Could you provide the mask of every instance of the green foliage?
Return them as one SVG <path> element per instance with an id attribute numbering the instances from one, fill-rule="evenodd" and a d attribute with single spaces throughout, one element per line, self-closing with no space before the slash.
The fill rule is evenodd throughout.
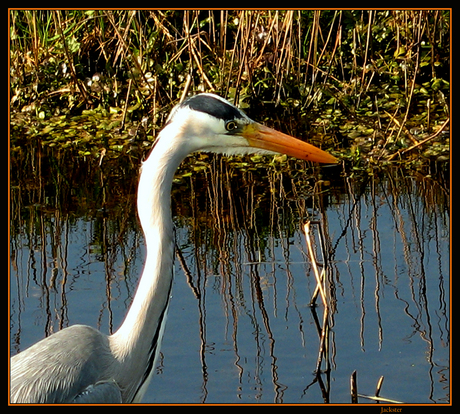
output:
<path id="1" fill-rule="evenodd" d="M 84 110 L 117 108 L 120 117 L 127 112 L 127 126 L 136 128 L 146 116 L 152 129 L 146 134 L 154 136 L 172 106 L 188 93 L 212 91 L 223 95 L 258 118 L 281 124 L 289 117 L 295 120 L 292 133 L 320 141 L 345 156 L 344 149 L 356 147 L 353 136 L 362 131 L 372 131 L 372 145 L 369 152 L 383 139 L 385 149 L 393 153 L 404 146 L 404 140 L 412 140 L 405 130 L 421 125 L 424 133 L 434 133 L 449 115 L 450 83 L 450 10 L 373 10 L 205 11 L 53 10 L 10 10 L 10 93 L 13 115 L 20 112 L 43 122 L 57 116 L 80 116 Z M 359 154 L 367 154 L 363 147 Z"/>

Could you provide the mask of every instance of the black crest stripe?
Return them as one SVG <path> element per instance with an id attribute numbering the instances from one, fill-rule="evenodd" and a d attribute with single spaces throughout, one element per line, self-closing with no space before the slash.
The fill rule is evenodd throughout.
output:
<path id="1" fill-rule="evenodd" d="M 206 113 L 216 118 L 225 120 L 240 119 L 242 118 L 240 111 L 236 108 L 230 104 L 208 95 L 202 95 L 204 94 L 194 96 L 184 101 L 183 105 L 189 107 L 194 110 Z"/>

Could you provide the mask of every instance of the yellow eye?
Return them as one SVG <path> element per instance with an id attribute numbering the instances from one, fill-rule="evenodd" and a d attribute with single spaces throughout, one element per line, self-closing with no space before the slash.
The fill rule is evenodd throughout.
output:
<path id="1" fill-rule="evenodd" d="M 238 128 L 238 126 L 236 122 L 234 121 L 228 121 L 225 125 L 226 130 L 230 132 Z"/>

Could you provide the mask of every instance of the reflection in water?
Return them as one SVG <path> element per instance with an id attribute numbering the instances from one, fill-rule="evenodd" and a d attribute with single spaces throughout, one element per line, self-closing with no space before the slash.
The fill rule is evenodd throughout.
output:
<path id="1" fill-rule="evenodd" d="M 291 162 L 290 167 L 246 168 L 218 157 L 196 157 L 198 173 L 178 179 L 173 194 L 174 213 L 180 254 L 160 363 L 145 402 L 349 402 L 349 378 L 354 369 L 358 374 L 358 392 L 371 395 L 380 376 L 386 376 L 380 395 L 403 402 L 449 402 L 449 245 L 448 186 L 433 166 L 431 177 L 388 170 L 365 179 L 347 174 L 339 167 L 310 170 L 302 163 Z M 44 156 L 37 146 L 23 155 L 12 155 L 11 194 L 11 353 L 15 354 L 43 337 L 71 324 L 84 323 L 110 333 L 121 323 L 142 270 L 145 247 L 134 210 L 139 158 L 134 154 L 112 161 L 105 159 L 102 165 L 64 154 Z M 309 303 L 316 286 L 301 229 L 305 220 L 321 220 L 325 229 L 326 258 L 330 266 L 326 285 L 330 306 L 329 365 L 321 365 L 322 373 L 315 378 L 320 340 L 317 327 L 322 325 L 322 304 L 313 313 Z"/>

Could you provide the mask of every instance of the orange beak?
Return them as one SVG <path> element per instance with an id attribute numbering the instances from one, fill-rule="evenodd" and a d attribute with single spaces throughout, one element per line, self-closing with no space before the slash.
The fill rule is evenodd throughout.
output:
<path id="1" fill-rule="evenodd" d="M 334 156 L 312 145 L 288 135 L 255 122 L 245 126 L 241 134 L 245 137 L 250 145 L 254 147 L 296 157 L 300 159 L 322 163 L 337 163 L 338 161 Z"/>

